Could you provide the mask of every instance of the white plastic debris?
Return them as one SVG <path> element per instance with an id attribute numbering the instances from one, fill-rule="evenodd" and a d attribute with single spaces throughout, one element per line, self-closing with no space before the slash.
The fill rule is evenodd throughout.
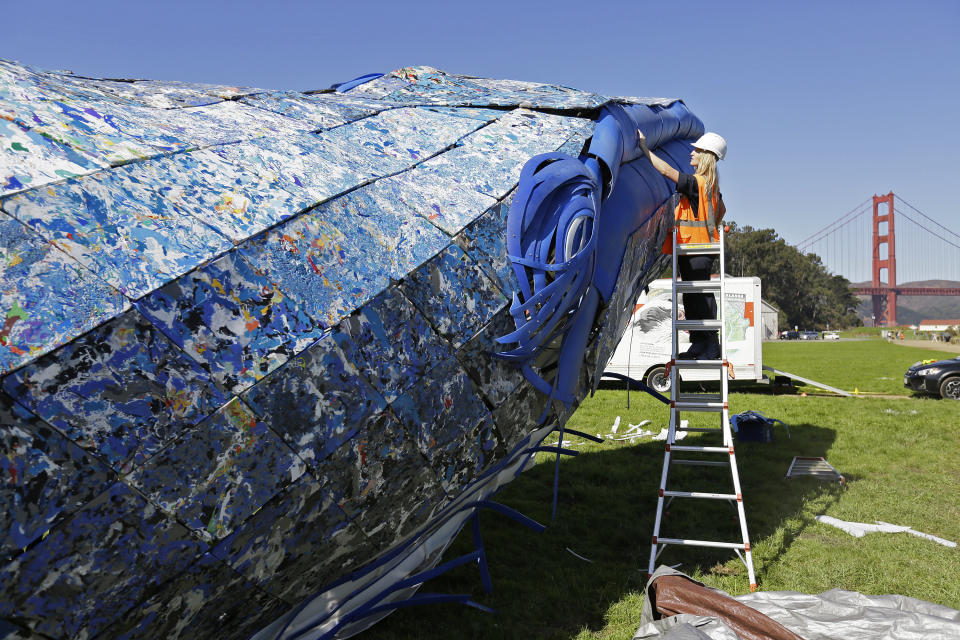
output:
<path id="1" fill-rule="evenodd" d="M 594 563 L 595 562 L 591 560 L 573 551 L 573 550 L 566 546 L 566 550 L 575 557 L 586 562 L 590 563 Z"/>
<path id="2" fill-rule="evenodd" d="M 896 533 L 905 532 L 937 543 L 952 548 L 957 548 L 957 543 L 915 530 L 908 526 L 896 525 L 880 521 L 875 521 L 876 524 L 861 523 L 845 521 L 825 515 L 819 515 L 814 518 L 819 522 L 836 527 L 856 537 L 862 537 L 868 533 L 880 532 L 885 533 Z"/>
<path id="3" fill-rule="evenodd" d="M 616 417 L 612 426 L 612 433 L 616 434 L 619 426 L 620 424 L 621 418 L 618 414 Z"/>

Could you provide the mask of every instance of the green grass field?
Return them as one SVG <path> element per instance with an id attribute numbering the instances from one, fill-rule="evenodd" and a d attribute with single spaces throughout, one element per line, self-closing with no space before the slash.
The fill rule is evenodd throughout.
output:
<path id="1" fill-rule="evenodd" d="M 861 397 L 843 398 L 804 385 L 780 394 L 759 386 L 730 394 L 731 413 L 752 409 L 788 422 L 792 439 L 778 426 L 774 443 L 739 443 L 737 454 L 760 589 L 819 593 L 836 587 L 870 594 L 899 593 L 960 609 L 960 551 L 906 534 L 870 534 L 860 539 L 814 520 L 819 513 L 857 522 L 886 521 L 960 543 L 960 403 L 907 396 L 902 384 L 903 371 L 916 360 L 950 355 L 876 340 L 861 341 L 765 343 L 764 364 L 846 390 L 858 389 Z M 549 526 L 539 535 L 494 513 L 482 513 L 481 522 L 495 591 L 483 593 L 476 565 L 464 566 L 427 583 L 422 591 L 471 594 L 476 601 L 499 611 L 493 615 L 455 604 L 401 610 L 370 629 L 365 638 L 464 638 L 629 639 L 638 627 L 664 443 L 650 441 L 590 443 L 574 436 L 567 439 L 581 455 L 562 460 L 557 520 L 550 522 L 554 456 L 541 454 L 538 464 L 504 489 L 495 499 Z M 640 393 L 619 389 L 603 389 L 581 406 L 567 426 L 605 436 L 620 415 L 620 432 L 647 419 L 644 429 L 656 432 L 668 423 L 667 407 Z M 736 540 L 738 532 L 735 514 L 728 504 L 677 500 L 664 524 L 662 536 Z M 671 547 L 659 559 L 734 595 L 748 591 L 746 571 L 734 554 L 725 551 Z M 823 456 L 847 478 L 847 488 L 812 480 L 784 480 L 784 475 L 794 455 Z M 674 467 L 670 488 L 730 490 L 729 473 L 724 470 Z M 470 550 L 470 531 L 462 532 L 445 557 Z"/>

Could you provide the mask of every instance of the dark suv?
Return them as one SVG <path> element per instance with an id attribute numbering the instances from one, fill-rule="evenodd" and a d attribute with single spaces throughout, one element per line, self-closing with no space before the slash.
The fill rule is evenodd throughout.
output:
<path id="1" fill-rule="evenodd" d="M 918 393 L 939 394 L 942 398 L 960 400 L 960 357 L 934 361 L 921 361 L 914 364 L 906 371 L 904 378 L 904 386 Z"/>
<path id="2" fill-rule="evenodd" d="M 782 340 L 794 340 L 799 339 L 800 335 L 798 331 L 788 330 L 789 331 L 784 331 L 780 334 L 779 339 Z"/>

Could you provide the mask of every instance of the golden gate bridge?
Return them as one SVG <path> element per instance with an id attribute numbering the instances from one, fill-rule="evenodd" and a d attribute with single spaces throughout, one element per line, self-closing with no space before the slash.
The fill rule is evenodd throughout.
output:
<path id="1" fill-rule="evenodd" d="M 900 197 L 892 192 L 867 199 L 833 222 L 797 244 L 796 248 L 803 253 L 816 253 L 828 270 L 851 281 L 870 284 L 852 284 L 851 289 L 859 295 L 871 295 L 875 325 L 897 326 L 897 296 L 960 296 L 960 287 L 899 285 L 897 277 L 897 252 L 910 257 L 906 263 L 908 274 L 901 273 L 902 279 L 909 283 L 920 281 L 960 281 L 960 236 Z M 866 273 L 867 255 L 871 271 Z"/>

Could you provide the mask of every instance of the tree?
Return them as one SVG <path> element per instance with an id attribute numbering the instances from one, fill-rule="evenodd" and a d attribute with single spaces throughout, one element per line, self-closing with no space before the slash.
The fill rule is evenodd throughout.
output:
<path id="1" fill-rule="evenodd" d="M 800 326 L 813 329 L 822 329 L 826 327 L 855 326 L 861 324 L 854 311 L 860 302 L 850 289 L 847 279 L 828 272 L 817 255 L 811 253 L 805 255 L 779 237 L 773 229 L 754 229 L 748 225 L 739 229 L 734 222 L 729 222 L 730 230 L 726 237 L 726 265 L 728 274 L 734 276 L 756 276 L 761 278 L 764 298 L 781 310 L 780 321 L 781 328 Z"/>

